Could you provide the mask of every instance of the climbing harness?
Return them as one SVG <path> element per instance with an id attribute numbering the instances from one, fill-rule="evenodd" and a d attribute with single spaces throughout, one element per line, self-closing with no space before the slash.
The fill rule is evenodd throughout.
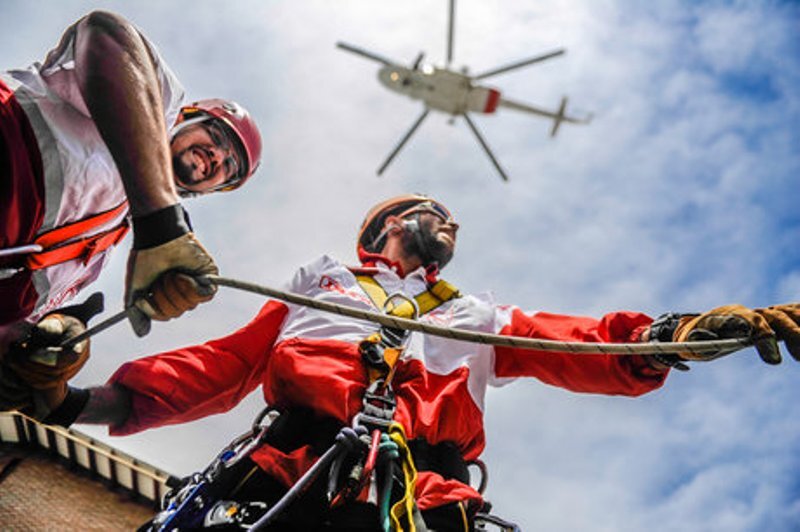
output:
<path id="1" fill-rule="evenodd" d="M 414 504 L 414 489 L 416 482 L 416 472 L 402 426 L 392 420 L 397 406 L 392 384 L 395 370 L 409 335 L 409 331 L 383 326 L 378 331 L 359 342 L 359 350 L 366 372 L 367 386 L 362 399 L 362 410 L 353 417 L 352 427 L 365 433 L 361 438 L 365 448 L 354 462 L 351 458 L 346 468 L 343 464 L 348 456 L 343 454 L 332 464 L 329 475 L 328 498 L 331 509 L 354 500 L 367 490 L 367 498 L 378 505 L 382 530 L 425 530 Z M 437 307 L 445 301 L 428 290 L 412 298 L 400 293 L 388 294 L 372 276 L 357 275 L 358 282 L 376 306 L 388 315 L 402 316 L 416 321 L 421 314 Z M 403 491 L 398 501 L 392 505 L 393 486 L 398 479 Z M 380 449 L 392 460 L 383 459 L 381 471 L 375 470 Z M 448 299 L 458 296 L 458 290 L 450 289 L 446 292 L 436 290 Z M 396 479 L 396 461 L 400 460 L 402 476 Z M 349 470 L 346 476 L 341 481 L 343 470 Z M 378 494 L 379 476 L 382 480 Z"/>

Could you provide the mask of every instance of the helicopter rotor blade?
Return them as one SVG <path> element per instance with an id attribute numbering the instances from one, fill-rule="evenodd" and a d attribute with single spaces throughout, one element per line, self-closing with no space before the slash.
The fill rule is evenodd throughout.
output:
<path id="1" fill-rule="evenodd" d="M 455 0 L 450 0 L 449 3 L 448 36 L 447 49 L 447 65 L 448 69 L 452 62 L 453 56 L 454 28 Z"/>
<path id="2" fill-rule="evenodd" d="M 483 79 L 524 67 L 553 58 L 564 54 L 567 50 L 563 49 L 559 49 L 552 52 L 531 58 L 523 60 L 500 67 L 490 70 L 472 77 L 473 80 Z"/>
<path id="3" fill-rule="evenodd" d="M 398 66 L 398 63 L 394 62 L 379 55 L 349 44 L 340 41 L 336 43 L 336 47 L 363 57 L 383 64 L 386 66 Z"/>
<path id="4" fill-rule="evenodd" d="M 377 171 L 377 175 L 381 175 L 419 127 L 422 123 L 429 113 L 429 109 L 426 107 L 423 112 L 389 155 Z"/>
<path id="5" fill-rule="evenodd" d="M 493 153 L 475 125 L 466 112 L 461 114 L 472 131 L 485 152 L 504 181 L 508 182 L 508 177 L 500 165 Z"/>

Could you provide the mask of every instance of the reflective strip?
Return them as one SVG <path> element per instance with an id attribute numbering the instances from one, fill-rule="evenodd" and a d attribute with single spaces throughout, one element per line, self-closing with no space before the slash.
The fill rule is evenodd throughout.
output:
<path id="1" fill-rule="evenodd" d="M 37 139 L 42 160 L 42 166 L 44 179 L 45 201 L 45 211 L 44 218 L 40 231 L 46 231 L 55 227 L 60 208 L 64 187 L 64 174 L 57 144 L 55 137 L 37 105 L 35 97 L 24 87 L 19 87 L 15 93 L 15 97 L 25 113 Z"/>

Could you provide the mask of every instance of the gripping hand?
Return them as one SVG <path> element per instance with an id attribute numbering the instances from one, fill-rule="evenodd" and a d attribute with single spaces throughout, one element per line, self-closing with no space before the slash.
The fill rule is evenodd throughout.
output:
<path id="1" fill-rule="evenodd" d="M 3 396 L 18 403 L 13 407 L 25 411 L 38 419 L 42 419 L 63 402 L 67 394 L 67 384 L 81 369 L 89 358 L 90 347 L 88 338 L 68 348 L 61 347 L 63 343 L 86 331 L 85 323 L 94 315 L 102 311 L 103 305 L 102 294 L 95 293 L 82 304 L 63 308 L 45 316 L 36 324 L 27 338 L 11 347 L 4 359 L 0 371 L 3 378 Z"/>
<path id="2" fill-rule="evenodd" d="M 129 315 L 135 333 L 142 337 L 149 332 L 151 319 L 164 321 L 177 317 L 201 303 L 212 299 L 216 291 L 216 285 L 200 282 L 196 277 L 211 274 L 217 274 L 218 270 L 212 258 L 184 223 L 170 225 L 178 214 L 183 217 L 183 211 L 170 208 L 169 212 L 160 211 L 143 219 L 134 219 L 134 246 L 129 255 L 127 268 L 125 298 L 125 307 L 133 307 Z M 173 236 L 168 241 L 161 241 L 164 235 Z"/>
<path id="3" fill-rule="evenodd" d="M 771 306 L 763 309 L 756 309 L 756 312 L 765 319 L 774 333 L 777 340 L 784 341 L 786 348 L 795 360 L 800 361 L 800 303 Z M 777 361 L 780 362 L 780 355 L 777 353 Z"/>
<path id="4" fill-rule="evenodd" d="M 769 364 L 778 364 L 781 360 L 775 332 L 766 318 L 760 311 L 753 310 L 740 305 L 726 305 L 699 315 L 682 317 L 673 335 L 673 341 L 677 342 L 694 341 L 703 341 L 727 339 L 746 339 L 752 341 L 762 360 Z M 729 352 L 721 352 L 706 354 L 698 354 L 684 352 L 679 355 L 683 360 L 694 360 L 698 361 L 711 360 L 729 354 Z"/>

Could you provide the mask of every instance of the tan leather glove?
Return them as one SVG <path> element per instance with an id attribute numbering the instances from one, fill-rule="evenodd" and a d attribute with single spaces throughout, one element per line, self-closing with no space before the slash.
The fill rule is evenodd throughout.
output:
<path id="1" fill-rule="evenodd" d="M 735 304 L 720 307 L 699 315 L 682 317 L 673 335 L 674 342 L 719 340 L 738 338 L 751 340 L 762 359 L 769 364 L 778 364 L 781 360 L 775 333 L 766 319 L 760 312 Z M 733 351 L 706 354 L 680 353 L 682 359 L 699 361 L 716 359 Z"/>
<path id="2" fill-rule="evenodd" d="M 125 299 L 126 307 L 134 304 L 138 311 L 130 318 L 136 335 L 143 336 L 150 330 L 150 319 L 165 321 L 179 316 L 188 310 L 194 309 L 198 304 L 211 300 L 216 292 L 216 286 L 212 284 L 201 284 L 194 276 L 217 274 L 218 270 L 212 258 L 196 238 L 193 233 L 189 232 L 158 246 L 145 249 L 134 249 L 130 252 L 127 269 Z"/>
<path id="3" fill-rule="evenodd" d="M 800 303 L 771 306 L 763 309 L 756 309 L 757 313 L 764 317 L 775 334 L 777 339 L 784 341 L 786 348 L 795 360 L 800 361 Z"/>
<path id="4" fill-rule="evenodd" d="M 73 378 L 85 364 L 89 357 L 89 340 L 84 340 L 69 348 L 58 347 L 61 343 L 86 331 L 86 325 L 79 319 L 73 316 L 53 312 L 38 322 L 27 339 L 16 345 L 7 353 L 3 363 L 3 373 L 8 377 L 16 376 L 18 386 L 31 390 L 32 405 L 23 405 L 16 407 L 39 419 L 43 419 L 63 402 L 67 394 L 69 380 Z"/>

